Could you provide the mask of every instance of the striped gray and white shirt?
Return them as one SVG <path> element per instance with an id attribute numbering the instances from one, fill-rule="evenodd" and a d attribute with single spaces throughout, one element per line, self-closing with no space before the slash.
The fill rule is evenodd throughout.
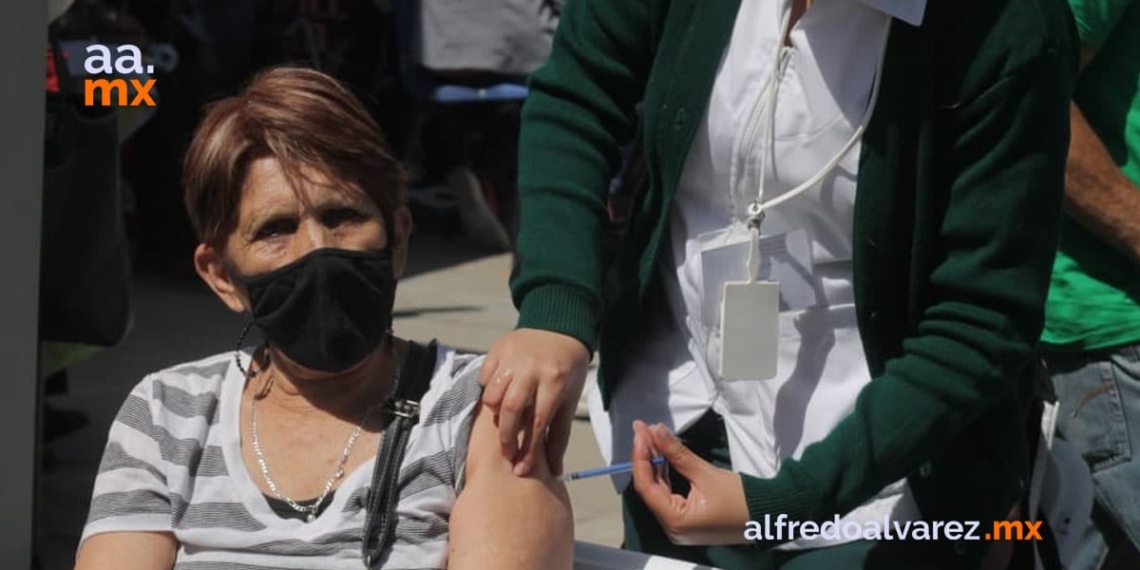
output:
<path id="1" fill-rule="evenodd" d="M 239 413 L 244 381 L 229 352 L 150 374 L 131 391 L 113 423 L 96 480 L 88 518 L 81 540 L 100 533 L 120 531 L 172 531 L 179 544 L 175 570 L 362 569 L 361 538 L 365 515 L 363 507 L 375 458 L 346 475 L 327 507 L 312 523 L 277 516 L 244 465 L 240 448 Z M 400 495 L 394 545 L 372 566 L 373 570 L 446 569 L 449 515 L 462 486 L 469 430 L 481 390 L 477 380 L 482 358 L 458 353 L 440 345 L 431 386 L 421 402 L 421 419 L 411 432 L 399 479 Z"/>

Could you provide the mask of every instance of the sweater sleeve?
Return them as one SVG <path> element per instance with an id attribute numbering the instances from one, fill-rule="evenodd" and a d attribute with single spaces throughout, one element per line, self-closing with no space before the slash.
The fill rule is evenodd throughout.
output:
<path id="1" fill-rule="evenodd" d="M 944 139 L 938 166 L 946 181 L 946 195 L 925 198 L 934 208 L 944 199 L 944 211 L 938 233 L 942 256 L 926 277 L 935 299 L 923 309 L 913 335 L 904 340 L 900 356 L 887 361 L 883 371 L 861 391 L 853 410 L 826 438 L 806 448 L 799 460 L 786 460 L 773 479 L 742 477 L 752 520 L 783 513 L 793 520 L 821 520 L 853 510 L 889 483 L 916 473 L 921 465 L 934 459 L 997 402 L 1008 397 L 1033 360 L 1035 343 L 1042 328 L 1045 301 L 1059 231 L 1068 135 L 1068 102 L 1076 70 L 1075 51 L 1054 46 L 1005 74 L 978 95 L 955 107 L 937 110 Z"/>
<path id="2" fill-rule="evenodd" d="M 512 297 L 520 314 L 517 326 L 555 331 L 577 338 L 594 350 L 602 311 L 603 243 L 608 220 L 607 208 L 609 183 L 620 166 L 620 145 L 631 137 L 635 123 L 634 109 L 643 94 L 651 59 L 651 0 L 573 0 L 566 3 L 548 62 L 530 77 L 530 91 L 522 112 L 519 159 L 520 222 L 515 270 L 511 280 Z"/>

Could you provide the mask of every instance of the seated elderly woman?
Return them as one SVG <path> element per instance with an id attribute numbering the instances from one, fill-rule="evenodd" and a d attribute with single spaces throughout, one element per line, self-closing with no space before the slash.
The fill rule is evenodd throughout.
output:
<path id="1" fill-rule="evenodd" d="M 185 162 L 185 202 L 201 242 L 193 258 L 198 273 L 228 309 L 247 314 L 266 340 L 259 346 L 239 349 L 150 374 L 130 393 L 111 428 L 75 566 L 82 570 L 233 569 L 553 569 L 573 566 L 572 522 L 566 488 L 548 471 L 529 478 L 514 477 L 511 462 L 502 459 L 493 414 L 480 408 L 479 359 L 433 343 L 429 348 L 395 338 L 390 331 L 397 278 L 405 267 L 411 219 L 405 204 L 402 171 L 378 127 L 357 99 L 333 79 L 312 70 L 281 68 L 260 74 L 242 94 L 213 105 L 192 141 Z"/>

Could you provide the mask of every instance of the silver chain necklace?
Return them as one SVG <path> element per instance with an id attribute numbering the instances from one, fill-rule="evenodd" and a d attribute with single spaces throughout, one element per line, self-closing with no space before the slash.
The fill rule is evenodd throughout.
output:
<path id="1" fill-rule="evenodd" d="M 251 401 L 251 441 L 255 456 L 266 484 L 277 499 L 281 500 L 294 510 L 306 515 L 306 522 L 312 522 L 316 517 L 321 505 L 327 497 L 336 481 L 343 477 L 345 473 L 344 468 L 358 439 L 362 432 L 364 424 L 376 406 L 369 406 L 365 411 L 360 421 L 351 434 L 344 448 L 336 470 L 324 485 L 323 491 L 314 504 L 307 506 L 302 506 L 292 499 L 282 494 L 271 477 L 265 458 L 259 443 L 258 432 L 258 419 L 257 402 L 258 398 L 254 396 Z"/>

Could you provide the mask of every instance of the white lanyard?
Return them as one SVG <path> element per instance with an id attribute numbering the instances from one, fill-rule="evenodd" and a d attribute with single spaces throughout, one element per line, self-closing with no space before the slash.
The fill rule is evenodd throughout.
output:
<path id="1" fill-rule="evenodd" d="M 783 44 L 789 28 L 791 8 L 789 3 L 785 8 L 780 27 L 780 36 L 776 44 L 777 48 L 765 93 L 765 103 L 767 110 L 765 134 L 768 145 L 761 151 L 757 198 L 747 207 L 747 224 L 751 231 L 751 244 L 748 265 L 749 282 L 754 284 L 757 267 L 757 251 L 759 247 L 760 227 L 767 210 L 802 194 L 813 187 L 834 170 L 860 139 L 871 119 L 877 102 L 882 77 L 890 26 L 883 36 L 878 63 L 868 105 L 858 127 L 834 157 L 814 175 L 798 186 L 768 201 L 764 201 L 765 186 L 769 153 L 774 155 L 775 137 L 774 128 L 779 84 L 782 78 L 783 66 Z M 749 137 L 746 153 L 751 153 L 755 137 Z"/>

